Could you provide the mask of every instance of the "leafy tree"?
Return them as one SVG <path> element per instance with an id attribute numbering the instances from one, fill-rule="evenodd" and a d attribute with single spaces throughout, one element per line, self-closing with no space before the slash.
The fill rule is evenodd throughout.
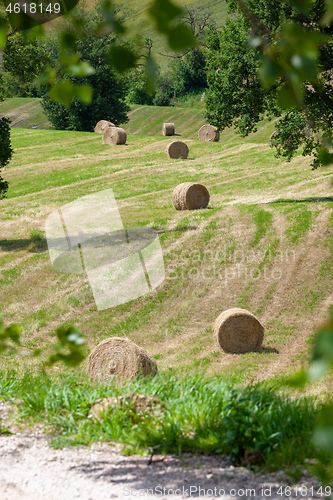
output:
<path id="1" fill-rule="evenodd" d="M 129 71 L 127 75 L 128 79 L 128 85 L 127 100 L 129 103 L 133 103 L 143 105 L 152 105 L 153 103 L 154 94 L 149 91 L 149 84 L 146 73 L 143 67 L 137 67 Z"/>
<path id="2" fill-rule="evenodd" d="M 127 121 L 128 119 L 126 114 L 129 109 L 125 102 L 125 96 L 126 88 L 125 81 L 117 78 L 114 72 L 105 64 L 101 64 L 96 66 L 94 75 L 81 79 L 77 77 L 67 77 L 69 89 L 79 82 L 90 86 L 93 90 L 93 97 L 91 103 L 83 102 L 77 97 L 72 100 L 68 107 L 59 102 L 55 102 L 50 96 L 46 95 L 42 101 L 42 106 L 47 117 L 56 129 L 65 130 L 69 130 L 92 131 L 99 120 L 104 119 L 112 122 L 118 125 Z M 57 89 L 60 93 L 66 90 L 66 84 Z M 58 96 L 53 94 L 54 98 Z"/>
<path id="3" fill-rule="evenodd" d="M 1 118 L 0 121 L 0 200 L 4 198 L 8 189 L 8 182 L 3 179 L 1 175 L 1 168 L 7 165 L 12 157 L 13 151 L 11 147 L 10 134 L 10 129 L 9 120 L 5 118 Z M 0 72 L 0 102 L 4 100 L 5 90 L 5 85 L 3 77 Z M 1 21 L 3 18 L 0 11 L 0 27 L 1 25 Z M 0 50 L 0 62 L 2 55 Z"/>
<path id="4" fill-rule="evenodd" d="M 192 33 L 196 45 L 180 54 L 167 56 L 173 58 L 170 64 L 169 78 L 172 82 L 171 85 L 175 96 L 180 97 L 190 93 L 196 93 L 201 92 L 207 87 L 207 74 L 204 50 L 206 46 L 206 32 L 209 27 L 215 26 L 213 21 L 211 12 L 204 6 L 183 5 L 184 12 L 180 19 L 188 26 Z"/>
<path id="5" fill-rule="evenodd" d="M 312 164 L 314 168 L 333 160 L 328 152 L 332 138 L 332 123 L 333 97 L 330 70 L 332 65 L 333 43 L 330 36 L 333 32 L 333 25 L 323 22 L 328 13 L 324 0 L 301 2 L 295 0 L 283 2 L 276 0 L 229 0 L 229 7 L 238 14 L 238 18 L 229 20 L 219 32 L 211 27 L 208 37 L 208 77 L 209 89 L 206 95 L 207 109 L 206 113 L 208 120 L 222 130 L 226 127 L 233 125 L 243 136 L 255 130 L 256 124 L 265 116 L 280 115 L 287 109 L 287 114 L 282 117 L 277 126 L 277 133 L 271 143 L 277 148 L 277 154 L 285 156 L 289 159 L 294 155 L 299 147 L 303 145 L 303 155 L 311 154 L 315 157 Z M 289 131 L 294 131 L 291 138 Z"/>
<path id="6" fill-rule="evenodd" d="M 251 132 L 264 113 L 272 109 L 272 93 L 268 93 L 263 89 L 257 76 L 260 62 L 258 49 L 248 46 L 248 25 L 242 18 L 233 20 L 228 19 L 225 25 L 220 32 L 214 29 L 210 29 L 207 38 L 209 50 L 207 56 L 208 78 L 208 90 L 206 94 L 206 112 L 208 120 L 221 130 L 234 125 L 243 136 Z"/>
<path id="7" fill-rule="evenodd" d="M 10 121 L 6 118 L 2 118 L 0 121 L 0 169 L 7 165 L 12 157 L 13 151 L 11 146 L 10 135 L 10 124 L 9 126 Z M 4 198 L 8 189 L 8 182 L 4 180 L 0 173 L 0 199 Z"/>
<path id="8" fill-rule="evenodd" d="M 176 59 L 171 62 L 169 76 L 172 81 L 172 85 L 175 91 L 177 96 L 182 96 L 188 93 L 192 92 L 196 93 L 205 89 L 207 85 L 207 79 L 206 62 L 203 51 L 199 49 L 194 49 L 193 51 L 189 51 L 181 58 Z"/>
<path id="9" fill-rule="evenodd" d="M 84 24 L 81 31 L 75 41 L 76 55 L 61 54 L 62 50 L 61 46 L 57 47 L 60 64 L 70 61 L 75 74 L 65 75 L 63 82 L 50 93 L 45 95 L 42 102 L 42 106 L 51 123 L 58 129 L 71 130 L 92 131 L 97 122 L 102 119 L 111 121 L 118 125 L 127 121 L 127 112 L 129 108 L 125 102 L 125 97 L 127 88 L 125 79 L 117 75 L 110 67 L 108 60 L 109 52 L 115 43 L 115 37 L 107 33 L 99 34 L 96 30 L 98 16 L 93 17 L 81 8 L 80 18 Z M 80 89 L 84 91 L 74 95 L 74 99 L 70 99 L 67 107 L 61 103 L 62 94 L 67 89 Z M 93 90 L 93 96 L 91 102 L 89 102 L 89 87 Z M 79 65 L 79 57 L 84 61 Z M 88 95 L 85 100 L 85 91 Z"/>
<path id="10" fill-rule="evenodd" d="M 9 85 L 14 88 L 15 95 L 20 96 L 36 95 L 36 88 L 32 86 L 33 81 L 44 72 L 46 65 L 50 64 L 52 53 L 50 44 L 41 39 L 33 40 L 26 40 L 21 33 L 13 33 L 7 39 L 3 56 L 3 67 L 9 77 Z"/>
<path id="11" fill-rule="evenodd" d="M 170 77 L 169 73 L 166 69 L 163 74 L 158 76 L 156 80 L 155 87 L 155 94 L 153 104 L 159 106 L 170 106 L 172 102 L 174 95 L 174 91 L 173 82 Z"/>

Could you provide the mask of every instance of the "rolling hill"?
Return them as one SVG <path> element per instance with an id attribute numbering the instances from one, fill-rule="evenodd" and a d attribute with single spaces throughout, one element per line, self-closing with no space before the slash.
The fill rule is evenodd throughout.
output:
<path id="1" fill-rule="evenodd" d="M 126 336 L 151 351 L 162 368 L 173 367 L 179 371 L 216 373 L 233 382 L 275 379 L 300 366 L 307 358 L 316 329 L 332 306 L 333 200 L 331 182 L 331 168 L 311 171 L 309 158 L 297 157 L 289 163 L 277 159 L 267 143 L 274 123 L 263 123 L 256 133 L 243 140 L 228 129 L 217 144 L 198 141 L 195 131 L 200 125 L 200 115 L 174 116 L 175 109 L 162 110 L 166 115 L 155 117 L 156 108 L 138 107 L 131 116 L 127 145 L 116 147 L 103 145 L 99 134 L 13 128 L 14 159 L 3 172 L 10 185 L 7 199 L 1 201 L 2 225 L 0 244 L 0 298 L 6 322 L 20 322 L 24 327 L 24 340 L 32 346 L 42 346 L 54 336 L 55 328 L 63 323 L 79 325 L 91 348 L 108 336 Z M 166 270 L 166 281 L 153 293 L 112 309 L 98 312 L 86 277 L 60 274 L 52 268 L 45 243 L 40 235 L 48 215 L 62 205 L 81 196 L 112 187 L 125 226 L 152 226 L 160 237 Z M 262 351 L 241 355 L 224 354 L 217 346 L 212 334 L 212 324 L 221 311 L 232 307 L 242 307 L 254 312 L 266 327 L 264 345 Z M 209 188 L 211 199 L 209 209 L 184 212 L 174 210 L 171 201 L 172 188 L 183 181 L 199 181 Z M 168 160 L 164 150 L 171 139 L 163 137 L 158 119 L 172 118 L 176 121 L 176 130 L 190 147 L 188 160 Z M 8 364 L 24 365 L 25 361 L 8 359 Z"/>

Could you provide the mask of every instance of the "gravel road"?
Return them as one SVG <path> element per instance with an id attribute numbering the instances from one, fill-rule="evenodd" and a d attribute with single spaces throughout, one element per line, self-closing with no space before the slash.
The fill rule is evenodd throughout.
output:
<path id="1" fill-rule="evenodd" d="M 149 466 L 147 456 L 128 456 L 120 454 L 116 449 L 106 445 L 101 446 L 95 445 L 90 448 L 67 448 L 55 450 L 48 446 L 48 439 L 45 435 L 31 434 L 17 434 L 9 436 L 0 436 L 0 500 L 98 500 L 148 498 L 152 499 L 221 498 L 226 500 L 244 498 L 267 498 L 274 499 L 289 498 L 325 498 L 321 493 L 319 484 L 309 477 L 302 477 L 297 486 L 282 480 L 283 475 L 279 473 L 264 475 L 255 474 L 245 468 L 236 468 L 230 465 L 224 457 L 211 457 L 186 455 L 181 458 L 169 455 L 165 457 L 157 455 L 153 457 L 153 461 Z M 304 486 L 302 497 L 297 487 Z"/>

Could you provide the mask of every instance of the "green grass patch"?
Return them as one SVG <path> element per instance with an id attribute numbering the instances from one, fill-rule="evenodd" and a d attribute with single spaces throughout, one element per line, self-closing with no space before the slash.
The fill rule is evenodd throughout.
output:
<path id="1" fill-rule="evenodd" d="M 286 232 L 286 235 L 292 244 L 297 243 L 299 239 L 305 236 L 309 230 L 311 224 L 312 218 L 312 212 L 305 207 L 301 207 L 303 208 L 298 209 L 294 216 L 294 213 L 290 214 L 286 219 L 292 222 Z"/>
<path id="2" fill-rule="evenodd" d="M 256 231 L 252 240 L 250 243 L 250 246 L 256 246 L 263 237 L 265 236 L 272 224 L 273 218 L 273 213 L 261 209 L 253 215 L 256 226 Z"/>
<path id="3" fill-rule="evenodd" d="M 51 443 L 55 448 L 67 445 L 89 445 L 97 441 L 117 441 L 124 444 L 128 452 L 137 452 L 158 445 L 160 453 L 200 452 L 229 455 L 232 461 L 239 462 L 247 450 L 260 452 L 264 463 L 271 468 L 278 469 L 282 466 L 302 464 L 305 459 L 319 458 L 319 454 L 311 443 L 311 436 L 318 407 L 308 398 L 290 400 L 285 396 L 260 387 L 234 388 L 224 383 L 217 377 L 189 376 L 182 378 L 171 371 L 162 373 L 151 379 L 135 380 L 125 387 L 94 385 L 76 374 L 51 378 L 27 373 L 21 378 L 11 373 L 2 373 L 0 381 L 0 398 L 9 401 L 21 400 L 18 415 L 19 421 L 43 422 L 53 435 Z M 130 390 L 157 397 L 162 401 L 162 409 L 147 414 L 136 412 L 125 406 L 108 411 L 100 423 L 88 417 L 89 411 L 94 403 L 104 397 L 116 396 Z"/>

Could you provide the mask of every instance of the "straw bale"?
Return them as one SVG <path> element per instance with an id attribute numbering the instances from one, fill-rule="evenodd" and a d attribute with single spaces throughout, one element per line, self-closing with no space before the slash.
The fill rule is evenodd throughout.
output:
<path id="1" fill-rule="evenodd" d="M 264 328 L 256 317 L 248 311 L 240 308 L 233 308 L 222 312 L 215 322 L 213 329 L 219 344 L 224 352 L 237 354 L 254 351 L 258 350 L 261 347 L 264 335 Z"/>
<path id="2" fill-rule="evenodd" d="M 107 127 L 103 134 L 103 142 L 104 144 L 117 145 L 121 145 L 125 144 L 127 139 L 127 135 L 124 129 L 117 127 Z"/>
<path id="3" fill-rule="evenodd" d="M 188 145 L 181 141 L 174 141 L 167 146 L 167 154 L 168 158 L 173 159 L 177 159 L 181 158 L 185 159 L 188 157 L 189 151 Z"/>
<path id="4" fill-rule="evenodd" d="M 88 371 L 89 375 L 92 379 L 106 382 L 113 378 L 121 380 L 133 378 L 137 376 L 144 376 L 157 373 L 157 366 L 155 360 L 143 349 L 128 339 L 124 338 L 113 337 L 104 340 L 91 352 L 88 358 Z"/>
<path id="5" fill-rule="evenodd" d="M 175 135 L 175 124 L 173 123 L 164 123 L 162 129 L 162 134 L 165 136 L 171 136 Z"/>
<path id="6" fill-rule="evenodd" d="M 202 126 L 199 130 L 198 135 L 199 139 L 204 141 L 215 142 L 219 141 L 220 135 L 220 133 L 218 132 L 216 127 L 207 124 Z"/>
<path id="7" fill-rule="evenodd" d="M 209 202 L 210 196 L 208 191 L 206 187 L 198 183 L 186 182 L 176 186 L 173 192 L 172 197 L 172 202 L 174 207 L 178 210 L 188 210 L 195 209 L 206 208 Z"/>
<path id="8" fill-rule="evenodd" d="M 94 130 L 96 134 L 97 133 L 101 133 L 103 134 L 106 129 L 110 127 L 114 127 L 116 126 L 112 123 L 108 121 L 104 120 L 100 120 L 96 125 Z"/>

